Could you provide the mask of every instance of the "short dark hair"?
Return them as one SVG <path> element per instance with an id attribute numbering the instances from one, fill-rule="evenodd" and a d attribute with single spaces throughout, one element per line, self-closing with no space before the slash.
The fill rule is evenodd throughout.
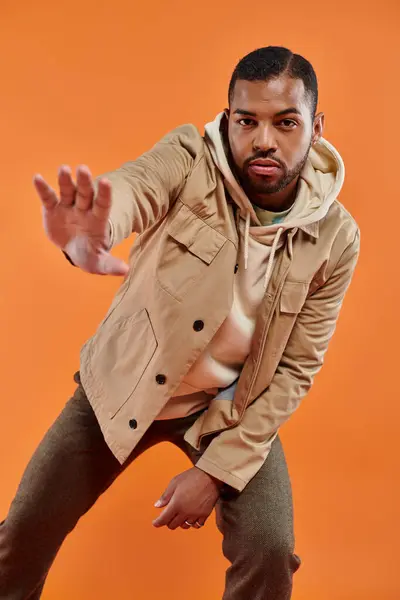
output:
<path id="1" fill-rule="evenodd" d="M 267 81 L 274 78 L 277 78 L 281 75 L 286 75 L 294 79 L 302 79 L 306 92 L 309 96 L 311 105 L 312 118 L 314 118 L 316 112 L 318 101 L 318 84 L 316 74 L 310 62 L 303 57 L 290 51 L 289 49 L 282 47 L 270 46 L 258 49 L 250 53 L 240 60 L 235 69 L 230 80 L 228 96 L 229 104 L 231 103 L 236 83 L 239 80 L 252 81 Z"/>

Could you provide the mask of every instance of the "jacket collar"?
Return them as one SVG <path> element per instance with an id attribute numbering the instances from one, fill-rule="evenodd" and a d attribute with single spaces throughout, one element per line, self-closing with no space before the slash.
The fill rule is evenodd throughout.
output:
<path id="1" fill-rule="evenodd" d="M 300 225 L 297 227 L 309 235 L 317 239 L 319 238 L 319 221 L 304 225 Z"/>

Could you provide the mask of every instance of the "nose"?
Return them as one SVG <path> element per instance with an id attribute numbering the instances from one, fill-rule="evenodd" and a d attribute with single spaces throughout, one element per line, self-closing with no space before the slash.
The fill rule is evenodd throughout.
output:
<path id="1" fill-rule="evenodd" d="M 277 150 L 277 144 L 274 133 L 273 127 L 260 125 L 256 130 L 256 134 L 253 142 L 253 146 L 255 151 L 260 150 L 265 152 Z"/>

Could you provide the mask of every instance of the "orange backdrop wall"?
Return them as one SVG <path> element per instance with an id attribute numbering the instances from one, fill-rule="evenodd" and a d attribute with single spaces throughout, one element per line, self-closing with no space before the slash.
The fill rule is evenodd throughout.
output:
<path id="1" fill-rule="evenodd" d="M 139 155 L 171 128 L 189 121 L 201 127 L 225 106 L 228 81 L 236 60 L 254 48 L 271 44 L 288 46 L 313 62 L 320 80 L 320 108 L 327 116 L 325 136 L 342 152 L 348 172 L 341 199 L 359 222 L 362 232 L 362 256 L 324 367 L 309 397 L 282 431 L 293 483 L 297 548 L 304 565 L 295 578 L 294 600 L 394 600 L 400 597 L 398 573 L 399 441 L 400 396 L 397 378 L 399 370 L 399 166 L 399 2 L 383 0 L 374 4 L 339 0 L 332 5 L 314 0 L 248 3 L 237 0 L 205 0 L 195 3 L 179 0 L 141 2 L 126 0 L 1 1 L 0 8 L 0 171 L 1 179 L 0 264 L 0 366 L 1 390 L 0 451 L 0 516 L 5 514 L 30 455 L 75 388 L 71 377 L 78 366 L 79 347 L 95 330 L 120 282 L 116 280 L 87 275 L 71 267 L 44 236 L 39 203 L 30 181 L 37 171 L 55 185 L 58 165 L 87 163 L 96 175 Z M 156 513 L 153 504 L 174 474 L 188 467 L 185 457 L 167 444 L 151 450 L 135 463 L 82 521 L 63 546 L 48 580 L 43 600 L 221 599 L 226 564 L 220 552 L 220 537 L 212 519 L 203 531 L 153 530 L 151 522 Z M 125 258 L 131 239 L 115 251 Z"/>

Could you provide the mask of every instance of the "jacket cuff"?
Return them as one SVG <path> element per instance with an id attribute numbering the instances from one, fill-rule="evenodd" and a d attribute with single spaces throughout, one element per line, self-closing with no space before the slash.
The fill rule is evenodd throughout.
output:
<path id="1" fill-rule="evenodd" d="M 221 481 L 240 492 L 244 489 L 248 482 L 242 480 L 236 476 L 224 470 L 214 463 L 202 456 L 196 463 L 196 467 L 202 470 L 210 475 L 215 478 Z"/>
<path id="2" fill-rule="evenodd" d="M 107 250 L 110 251 L 113 247 L 115 244 L 115 228 L 113 223 L 109 217 L 108 221 L 109 233 L 109 245 Z"/>

